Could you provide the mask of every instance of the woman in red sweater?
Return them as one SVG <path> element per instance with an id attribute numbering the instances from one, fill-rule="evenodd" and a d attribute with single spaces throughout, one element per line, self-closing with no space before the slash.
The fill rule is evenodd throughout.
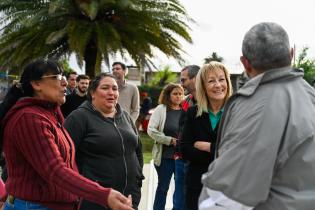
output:
<path id="1" fill-rule="evenodd" d="M 2 129 L 1 142 L 3 146 L 8 172 L 8 178 L 6 182 L 6 186 L 8 198 L 5 204 L 5 210 L 13 209 L 18 210 L 38 209 L 49 210 L 76 210 L 81 197 L 82 198 L 118 210 L 132 210 L 131 205 L 131 197 L 127 198 L 117 191 L 109 188 L 102 187 L 97 183 L 91 181 L 85 178 L 78 173 L 74 158 L 75 150 L 72 140 L 63 126 L 63 117 L 60 111 L 60 105 L 65 102 L 65 95 L 67 83 L 65 78 L 62 75 L 63 71 L 55 61 L 41 59 L 33 62 L 26 66 L 22 74 L 20 81 L 10 89 L 3 102 L 0 109 L 0 116 L 2 120 Z"/>

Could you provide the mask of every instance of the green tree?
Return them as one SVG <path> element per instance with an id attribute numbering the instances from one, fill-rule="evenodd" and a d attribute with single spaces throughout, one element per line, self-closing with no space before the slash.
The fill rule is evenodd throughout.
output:
<path id="1" fill-rule="evenodd" d="M 223 62 L 224 58 L 223 60 L 223 57 L 219 56 L 216 52 L 213 52 L 211 56 L 205 58 L 204 60 L 204 64 L 210 63 L 212 61 Z"/>
<path id="2" fill-rule="evenodd" d="M 307 47 L 303 47 L 297 58 L 297 59 L 294 63 L 294 67 L 298 68 L 302 68 L 304 71 L 304 79 L 309 83 L 312 85 L 313 85 L 312 83 L 314 79 L 315 75 L 315 60 L 313 59 L 308 58 L 308 52 L 309 48 Z"/>
<path id="3" fill-rule="evenodd" d="M 69 58 L 67 57 L 63 57 L 65 58 L 61 58 L 60 61 L 60 62 L 63 67 L 65 74 L 69 73 L 73 71 L 74 71 L 70 66 L 69 62 Z"/>
<path id="4" fill-rule="evenodd" d="M 120 53 L 124 59 L 128 55 L 143 69 L 154 55 L 153 51 L 157 49 L 166 55 L 182 61 L 181 55 L 183 51 L 177 37 L 191 43 L 188 23 L 193 21 L 187 14 L 185 10 L 178 0 L 62 0 L 0 0 L 0 25 L 4 26 L 0 33 L 0 63 L 9 68 L 13 66 L 22 66 L 31 60 L 40 57 L 51 57 L 58 59 L 64 55 L 75 53 L 79 66 L 85 65 L 86 74 L 92 77 L 101 70 L 102 60 L 109 66 L 109 58 Z"/>
<path id="5" fill-rule="evenodd" d="M 165 66 L 162 70 L 160 70 L 157 72 L 155 74 L 148 84 L 150 86 L 154 86 L 163 87 L 167 84 L 172 82 L 176 82 L 178 78 L 177 79 L 177 74 L 173 72 L 172 71 L 169 66 Z"/>

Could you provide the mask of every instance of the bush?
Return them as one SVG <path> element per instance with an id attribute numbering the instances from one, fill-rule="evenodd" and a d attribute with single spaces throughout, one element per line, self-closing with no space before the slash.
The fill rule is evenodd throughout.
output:
<path id="1" fill-rule="evenodd" d="M 139 91 L 140 93 L 145 91 L 146 92 L 147 92 L 149 97 L 151 97 L 152 101 L 152 108 L 157 106 L 158 104 L 158 99 L 161 92 L 163 88 L 161 87 L 154 87 L 146 85 L 140 85 L 142 86 L 138 86 Z"/>

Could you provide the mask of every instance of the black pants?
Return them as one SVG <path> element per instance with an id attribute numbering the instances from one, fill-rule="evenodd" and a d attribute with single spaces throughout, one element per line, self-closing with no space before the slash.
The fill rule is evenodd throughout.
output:
<path id="1" fill-rule="evenodd" d="M 185 195 L 185 209 L 188 210 L 198 210 L 198 204 L 199 196 L 201 192 L 202 189 L 186 188 Z"/>

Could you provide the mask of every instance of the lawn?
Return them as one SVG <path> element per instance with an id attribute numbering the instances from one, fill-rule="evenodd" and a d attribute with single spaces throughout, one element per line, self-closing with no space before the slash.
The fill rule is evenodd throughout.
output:
<path id="1" fill-rule="evenodd" d="M 151 155 L 152 149 L 152 148 L 154 140 L 145 133 L 144 132 L 140 132 L 140 136 L 142 144 L 143 154 L 144 159 L 144 163 L 148 163 L 150 162 L 152 158 L 152 153 Z"/>

